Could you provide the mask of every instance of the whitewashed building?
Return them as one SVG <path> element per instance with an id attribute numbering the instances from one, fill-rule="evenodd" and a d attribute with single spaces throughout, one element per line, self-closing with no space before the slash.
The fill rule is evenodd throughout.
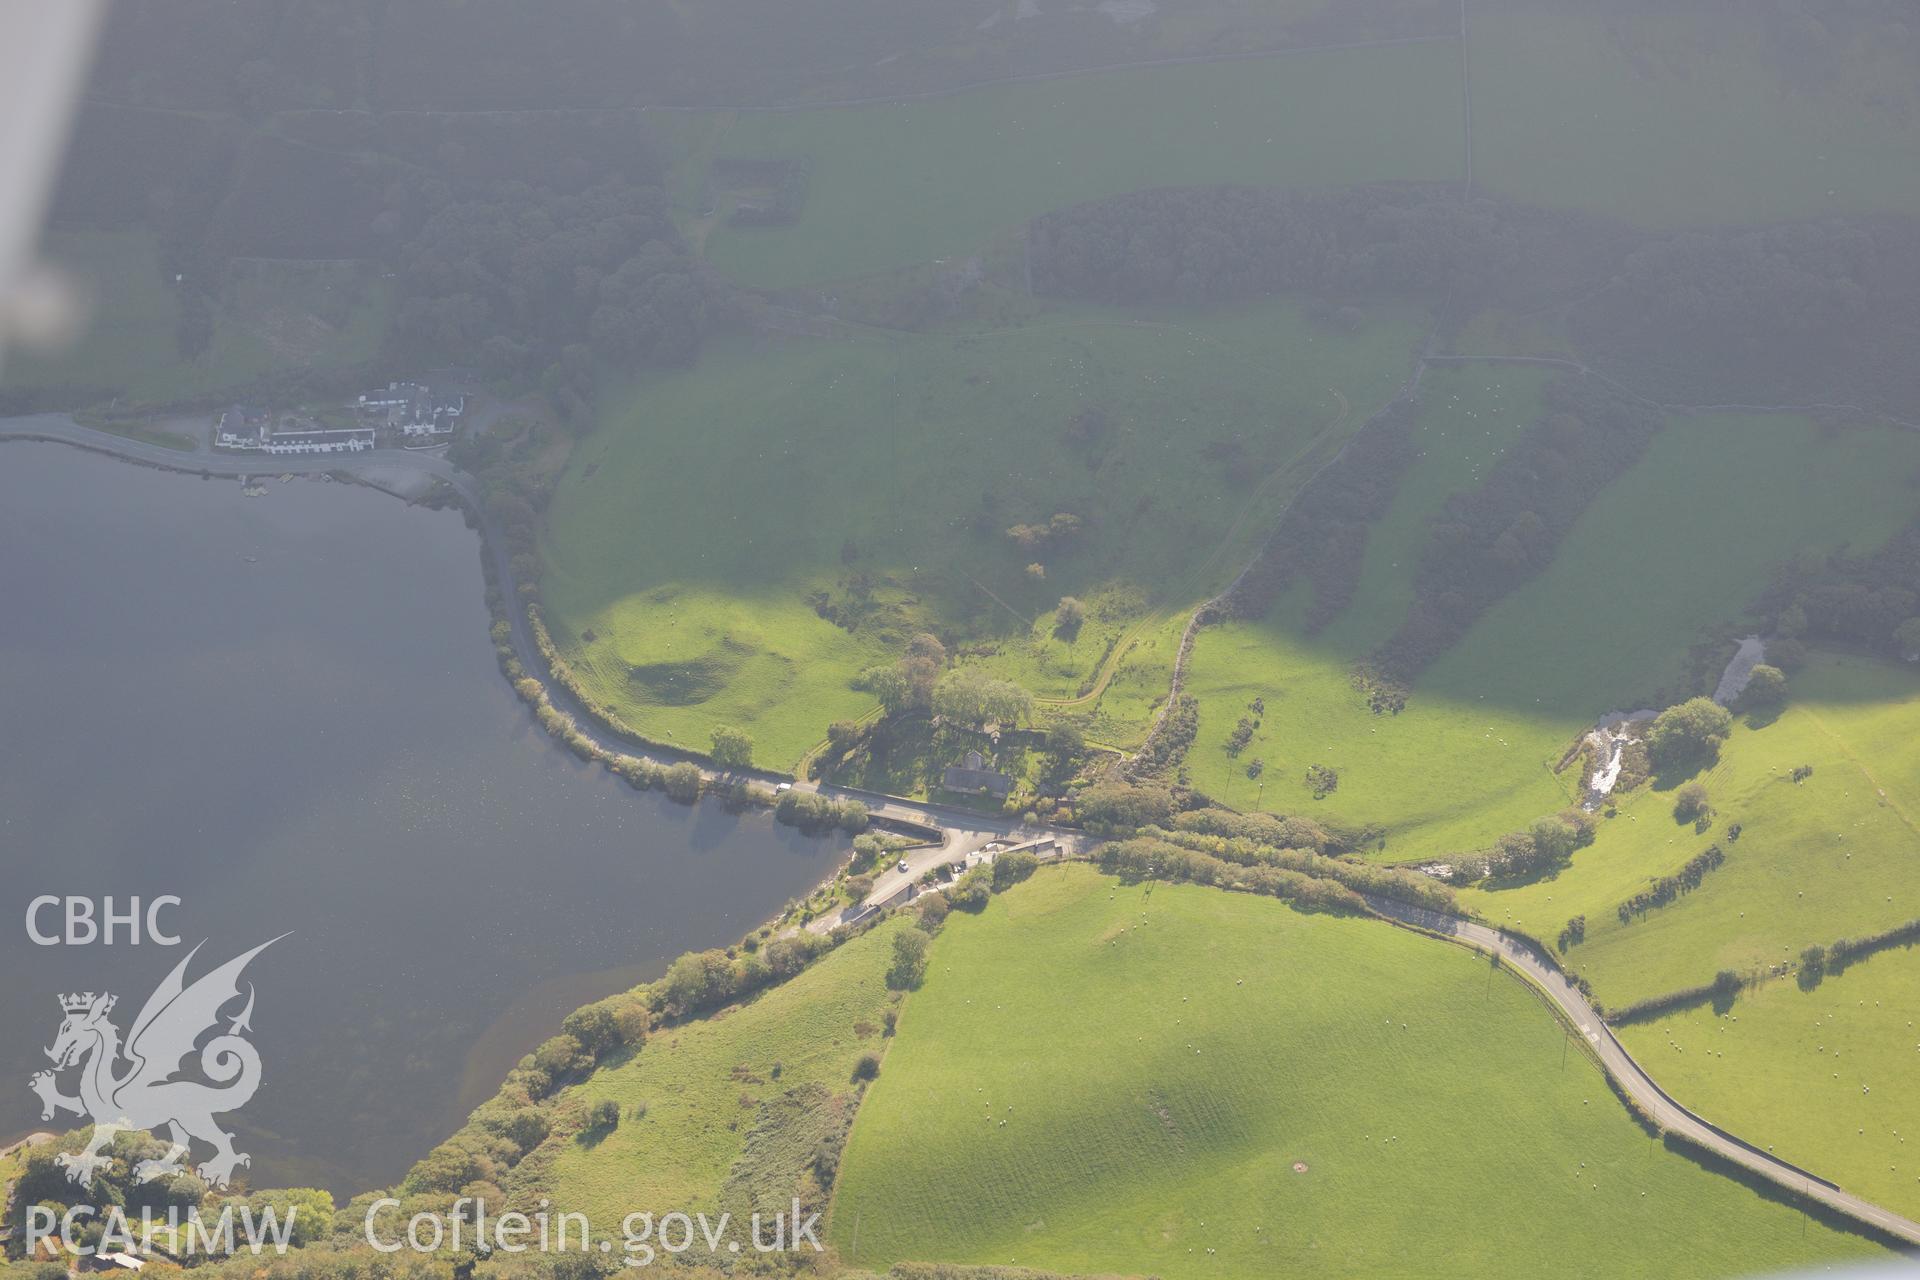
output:
<path id="1" fill-rule="evenodd" d="M 276 455 L 354 453 L 373 450 L 376 446 L 375 431 L 371 426 L 330 427 L 308 420 L 290 420 L 270 431 L 260 447 L 266 453 Z"/>
<path id="2" fill-rule="evenodd" d="M 363 423 L 397 430 L 409 441 L 430 440 L 452 436 L 465 409 L 465 396 L 457 394 L 435 395 L 426 384 L 397 381 L 359 396 L 357 406 Z"/>
<path id="3" fill-rule="evenodd" d="M 214 442 L 217 447 L 238 450 L 257 450 L 261 448 L 268 428 L 268 415 L 263 411 L 249 409 L 236 404 L 221 414 L 216 425 Z"/>

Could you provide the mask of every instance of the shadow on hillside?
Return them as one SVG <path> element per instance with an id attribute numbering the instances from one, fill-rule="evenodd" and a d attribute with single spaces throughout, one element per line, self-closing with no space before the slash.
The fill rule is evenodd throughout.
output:
<path id="1" fill-rule="evenodd" d="M 1865 1238 L 1886 1246 L 1904 1251 L 1910 1247 L 1908 1242 L 1880 1231 L 1805 1195 L 1791 1190 L 1725 1157 L 1701 1147 L 1669 1130 L 1661 1137 L 1665 1149 L 1707 1171 L 1737 1181 L 1763 1199 L 1806 1214 L 1809 1219 L 1832 1230 Z"/>
<path id="2" fill-rule="evenodd" d="M 1716 748 L 1709 751 L 1698 752 L 1684 761 L 1677 761 L 1663 767 L 1656 767 L 1650 778 L 1650 789 L 1655 792 L 1673 791 L 1690 781 L 1694 781 L 1719 763 L 1720 751 Z"/>

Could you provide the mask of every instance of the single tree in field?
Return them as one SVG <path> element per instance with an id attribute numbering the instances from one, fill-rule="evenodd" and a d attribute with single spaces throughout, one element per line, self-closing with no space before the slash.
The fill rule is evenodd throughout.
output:
<path id="1" fill-rule="evenodd" d="M 1673 812 L 1677 821 L 1691 823 L 1696 821 L 1712 812 L 1707 789 L 1698 781 L 1685 784 L 1677 793 Z"/>
<path id="2" fill-rule="evenodd" d="M 1085 621 L 1085 607 L 1076 597 L 1064 596 L 1060 600 L 1055 613 L 1055 633 L 1071 637 L 1077 634 Z"/>
<path id="3" fill-rule="evenodd" d="M 1784 704 L 1787 696 L 1787 678 L 1779 668 L 1768 664 L 1758 664 L 1751 671 L 1749 681 L 1742 694 L 1742 699 L 1747 706 L 1760 709 L 1776 708 Z"/>
<path id="4" fill-rule="evenodd" d="M 1731 729 L 1731 717 L 1727 710 L 1706 697 L 1697 697 L 1665 709 L 1656 719 L 1647 737 L 1648 752 L 1656 766 L 1667 768 L 1692 764 L 1711 756 L 1726 739 Z"/>
<path id="5" fill-rule="evenodd" d="M 1530 830 L 1538 865 L 1553 865 L 1564 861 L 1572 855 L 1578 840 L 1578 831 L 1557 817 L 1546 817 L 1535 822 Z"/>
<path id="6" fill-rule="evenodd" d="M 714 728 L 712 732 L 712 755 L 716 762 L 727 767 L 744 767 L 751 763 L 753 746 L 751 738 L 743 731 L 732 726 L 722 725 Z"/>

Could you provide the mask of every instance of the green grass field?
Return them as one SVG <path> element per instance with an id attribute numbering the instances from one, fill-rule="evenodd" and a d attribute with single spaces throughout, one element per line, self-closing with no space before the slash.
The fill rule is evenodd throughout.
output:
<path id="1" fill-rule="evenodd" d="M 1531 990 L 1464 951 L 1365 919 L 1298 914 L 1273 901 L 1184 886 L 1128 887 L 1076 867 L 1048 871 L 992 903 L 982 919 L 953 917 L 933 948 L 927 984 L 907 1001 L 895 1043 L 853 1127 L 828 1230 L 847 1262 L 874 1270 L 906 1258 L 1181 1277 L 1430 1276 L 1439 1257 L 1449 1274 L 1730 1276 L 1872 1251 L 1660 1148 L 1633 1122 L 1577 1048 L 1562 1065 L 1563 1031 Z"/>
<path id="2" fill-rule="evenodd" d="M 1076 697 L 1115 636 L 1156 611 L 1191 606 L 1227 582 L 1307 472 L 1391 393 L 1410 361 L 1421 317 L 1383 307 L 1357 335 L 1314 326 L 1290 301 L 1187 316 L 1067 311 L 1009 329 L 735 346 L 643 385 L 624 410 L 576 448 L 549 513 L 545 591 L 556 636 L 592 695 L 647 734 L 700 746 L 714 723 L 737 723 L 755 737 L 758 761 L 782 767 L 798 759 L 834 719 L 858 716 L 875 704 L 849 683 L 866 667 L 893 660 L 919 628 L 985 646 L 974 656 L 1028 682 L 1038 697 Z M 1151 678 L 1127 671 L 1099 708 L 1101 732 L 1138 735 L 1167 682 L 1163 662 Z M 1035 550 L 1014 545 L 1009 526 L 1047 521 L 1058 511 L 1079 516 L 1079 533 Z M 1085 597 L 1093 616 L 1077 637 L 1055 637 L 1047 615 L 1064 594 Z M 1092 410 L 1106 422 L 1089 443 L 1068 439 L 1074 417 Z"/>
<path id="3" fill-rule="evenodd" d="M 567 1101 L 616 1100 L 624 1111 L 620 1127 L 596 1142 L 556 1138 L 552 1160 L 539 1159 L 541 1188 L 560 1208 L 587 1213 L 591 1221 L 617 1223 L 636 1209 L 699 1211 L 714 1208 L 730 1170 L 743 1151 L 761 1105 L 794 1088 L 817 1084 L 837 1093 L 851 1092 L 850 1075 L 860 1055 L 882 1049 L 879 1030 L 891 1000 L 883 979 L 891 954 L 891 923 L 855 939 L 792 979 L 735 1008 L 656 1033 L 635 1057 L 568 1090 Z"/>
<path id="4" fill-rule="evenodd" d="M 1434 383 L 1424 423 L 1444 441 L 1446 469 L 1417 463 L 1388 517 L 1374 531 L 1360 594 L 1349 614 L 1312 642 L 1296 626 L 1305 600 L 1286 601 L 1261 624 L 1237 624 L 1204 633 L 1195 650 L 1193 686 L 1202 698 L 1202 722 L 1191 765 L 1196 780 L 1233 805 L 1313 813 L 1387 828 L 1386 857 L 1409 858 L 1475 847 L 1563 806 L 1575 795 L 1576 780 L 1551 770 L 1580 732 L 1609 710 L 1630 709 L 1683 680 L 1688 647 L 1708 629 L 1736 621 L 1776 568 L 1798 554 L 1880 545 L 1913 512 L 1920 440 L 1894 431 L 1858 430 L 1836 442 L 1801 418 L 1724 416 L 1675 419 L 1637 466 L 1614 482 L 1581 516 L 1548 569 L 1487 612 L 1465 638 L 1424 673 L 1405 712 L 1376 717 L 1348 681 L 1352 664 L 1404 614 L 1408 571 L 1427 515 L 1498 447 L 1486 434 L 1495 386 L 1507 403 L 1527 404 L 1527 381 L 1477 368 Z M 1235 761 L 1221 745 L 1254 695 L 1266 700 L 1263 733 Z M 1339 791 L 1315 802 L 1305 784 L 1306 766 L 1318 763 L 1339 771 Z M 1257 755 L 1267 761 L 1264 792 L 1244 776 L 1244 763 Z"/>
<path id="5" fill-rule="evenodd" d="M 1786 979 L 1743 994 L 1726 1016 L 1704 1007 L 1622 1030 L 1622 1037 L 1639 1059 L 1694 1110 L 1742 1135 L 1758 1135 L 1782 1157 L 1839 1183 L 1848 1190 L 1911 1218 L 1920 1216 L 1920 1092 L 1911 1087 L 1920 1040 L 1920 951 L 1893 950 L 1857 963 L 1808 992 Z"/>
<path id="6" fill-rule="evenodd" d="M 1514 436 L 1537 418 L 1543 377 L 1538 370 L 1432 369 L 1423 384 L 1424 408 L 1414 437 L 1421 454 L 1405 474 L 1391 509 L 1370 529 L 1360 581 L 1351 607 L 1318 636 L 1307 637 L 1303 626 L 1312 588 L 1300 582 L 1266 619 L 1204 630 L 1194 650 L 1192 690 L 1201 702 L 1201 730 L 1187 761 L 1195 785 L 1234 807 L 1298 811 L 1391 828 L 1387 852 L 1399 855 L 1402 832 L 1433 848 L 1476 839 L 1479 832 L 1519 826 L 1564 802 L 1562 786 L 1537 761 L 1557 755 L 1558 730 L 1503 707 L 1475 708 L 1483 722 L 1467 732 L 1456 700 L 1418 697 L 1397 717 L 1376 716 L 1349 677 L 1354 663 L 1395 632 L 1413 598 L 1413 574 L 1428 539 L 1428 523 L 1453 494 L 1471 492 Z M 1260 729 L 1237 757 L 1227 754 L 1226 739 L 1256 697 L 1265 703 Z M 1304 775 L 1312 763 L 1336 767 L 1341 787 L 1323 800 L 1314 801 Z M 1258 781 L 1245 775 L 1254 758 L 1266 765 Z"/>
<path id="7" fill-rule="evenodd" d="M 971 92 L 925 102 L 773 113 L 719 114 L 670 121 L 666 131 L 680 151 L 677 201 L 714 264 L 748 284 L 771 287 L 812 285 L 977 251 L 1001 232 L 1050 209 L 1148 186 L 1232 182 L 1302 186 L 1398 179 L 1456 180 L 1462 172 L 1461 61 L 1457 44 L 1442 42 L 1100 74 Z M 1920 143 L 1910 121 L 1920 102 L 1911 44 L 1863 30 L 1823 36 L 1797 49 L 1761 22 L 1730 24 L 1709 13 L 1598 13 L 1483 0 L 1471 10 L 1475 181 L 1525 203 L 1577 208 L 1654 226 L 1756 224 L 1832 213 L 1920 212 Z M 805 160 L 811 164 L 810 194 L 798 224 L 779 228 L 731 228 L 725 222 L 735 196 L 714 160 Z"/>
<path id="8" fill-rule="evenodd" d="M 11 351 L 0 387 L 37 391 L 68 408 L 117 397 L 144 403 L 162 403 L 212 394 L 291 368 L 355 364 L 372 359 L 385 334 L 388 289 L 368 264 L 239 261 L 223 284 L 207 350 L 194 360 L 182 356 L 179 344 L 181 302 L 163 279 L 155 239 L 145 232 L 69 231 L 49 234 L 45 253 L 78 280 L 92 302 L 88 326 L 72 349 L 51 356 Z"/>
<path id="9" fill-rule="evenodd" d="M 1458 179 L 1463 161 L 1458 46 L 1439 43 L 1080 76 L 1049 82 L 998 87 L 925 102 L 824 110 L 715 116 L 675 131 L 696 158 L 807 159 L 812 165 L 808 200 L 798 224 L 782 228 L 715 228 L 706 244 L 711 261 L 746 284 L 774 287 L 809 285 L 977 251 L 997 234 L 1035 215 L 1075 203 L 1151 186 L 1231 182 L 1322 186 L 1391 179 Z M 698 193 L 710 186 L 697 159 L 680 167 Z M 681 205 L 704 203 L 698 194 L 682 192 Z"/>
<path id="10" fill-rule="evenodd" d="M 1841 213 L 1920 213 L 1920 135 L 1911 122 L 1920 102 L 1913 41 L 1863 35 L 1819 34 L 1791 53 L 1768 41 L 1764 21 L 1734 22 L 1701 6 L 1690 14 L 1586 7 L 1544 11 L 1537 0 L 1476 0 L 1471 9 L 1474 179 L 1490 190 L 1532 204 L 1583 209 L 1653 226 L 1755 224 Z"/>
<path id="11" fill-rule="evenodd" d="M 1775 722 L 1754 730 L 1738 723 L 1716 766 L 1700 775 L 1716 811 L 1714 827 L 1703 834 L 1672 819 L 1673 791 L 1646 787 L 1622 799 L 1617 817 L 1604 822 L 1595 841 L 1556 877 L 1509 890 L 1468 890 L 1462 901 L 1497 923 L 1512 922 L 1550 941 L 1572 915 L 1587 916 L 1587 940 L 1571 949 L 1565 960 L 1593 983 L 1597 998 L 1614 1006 L 1707 982 L 1722 968 L 1751 973 L 1797 959 L 1806 946 L 1869 934 L 1920 915 L 1920 782 L 1911 745 L 1920 735 L 1920 677 L 1867 659 L 1818 654 L 1792 681 L 1790 703 Z M 1728 854 L 1693 892 L 1626 925 L 1615 913 L 1619 904 L 1715 842 Z M 1814 765 L 1813 777 L 1794 785 L 1789 775 L 1800 765 Z M 1742 835 L 1730 843 L 1726 831 L 1737 822 Z"/>

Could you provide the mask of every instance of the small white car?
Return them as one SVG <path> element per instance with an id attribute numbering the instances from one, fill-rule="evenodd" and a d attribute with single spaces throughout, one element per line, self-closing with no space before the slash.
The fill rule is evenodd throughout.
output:
<path id="1" fill-rule="evenodd" d="M 784 781 L 777 784 L 775 789 L 777 793 L 784 793 L 792 790 L 793 783 Z"/>
<path id="2" fill-rule="evenodd" d="M 899 872 L 904 873 L 908 872 L 910 868 L 909 862 L 904 858 L 898 861 L 896 868 Z"/>

